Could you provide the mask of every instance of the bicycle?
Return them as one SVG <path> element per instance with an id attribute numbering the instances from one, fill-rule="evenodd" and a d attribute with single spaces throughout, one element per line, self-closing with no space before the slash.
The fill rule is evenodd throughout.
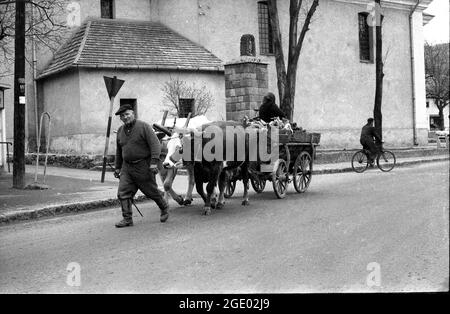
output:
<path id="1" fill-rule="evenodd" d="M 376 160 L 377 166 L 380 170 L 384 172 L 388 172 L 392 170 L 395 166 L 396 162 L 396 158 L 394 153 L 388 150 L 384 150 L 383 146 L 381 144 L 378 149 Z M 355 172 L 360 173 L 364 172 L 370 165 L 369 158 L 371 152 L 366 149 L 362 149 L 354 153 L 351 163 L 352 164 L 352 168 Z"/>

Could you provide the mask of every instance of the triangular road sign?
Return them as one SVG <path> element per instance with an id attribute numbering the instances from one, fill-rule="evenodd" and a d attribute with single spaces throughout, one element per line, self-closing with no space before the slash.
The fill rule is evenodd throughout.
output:
<path id="1" fill-rule="evenodd" d="M 104 79 L 108 94 L 110 98 L 115 97 L 124 83 L 126 81 L 118 79 L 117 79 L 116 75 L 112 78 L 104 76 Z"/>

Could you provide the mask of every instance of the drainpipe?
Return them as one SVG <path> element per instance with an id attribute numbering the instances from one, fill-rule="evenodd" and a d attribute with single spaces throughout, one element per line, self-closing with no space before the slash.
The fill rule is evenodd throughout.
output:
<path id="1" fill-rule="evenodd" d="M 409 22 L 410 44 L 411 67 L 411 81 L 412 91 L 413 123 L 413 145 L 417 146 L 418 144 L 417 140 L 416 117 L 416 102 L 415 79 L 415 67 L 414 69 L 415 64 L 413 46 L 414 48 L 414 41 L 412 21 L 412 17 L 421 0 L 417 0 L 417 2 L 413 8 L 410 12 L 409 17 Z"/>

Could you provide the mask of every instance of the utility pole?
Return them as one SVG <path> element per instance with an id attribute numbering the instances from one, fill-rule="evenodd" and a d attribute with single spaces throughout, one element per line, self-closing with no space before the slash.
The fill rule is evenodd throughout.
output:
<path id="1" fill-rule="evenodd" d="M 15 54 L 14 77 L 14 134 L 13 165 L 13 188 L 22 189 L 25 187 L 25 0 L 16 0 L 15 7 Z"/>

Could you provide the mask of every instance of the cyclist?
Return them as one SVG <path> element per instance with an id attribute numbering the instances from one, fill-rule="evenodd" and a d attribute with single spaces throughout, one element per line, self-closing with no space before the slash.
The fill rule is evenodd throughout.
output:
<path id="1" fill-rule="evenodd" d="M 376 158 L 378 150 L 374 140 L 381 143 L 381 138 L 377 133 L 374 126 L 374 119 L 370 117 L 367 121 L 367 124 L 362 127 L 361 135 L 360 138 L 360 142 L 363 147 L 363 149 L 365 149 L 370 152 L 369 156 L 368 157 L 370 164 L 371 167 L 373 167 L 374 159 Z"/>

